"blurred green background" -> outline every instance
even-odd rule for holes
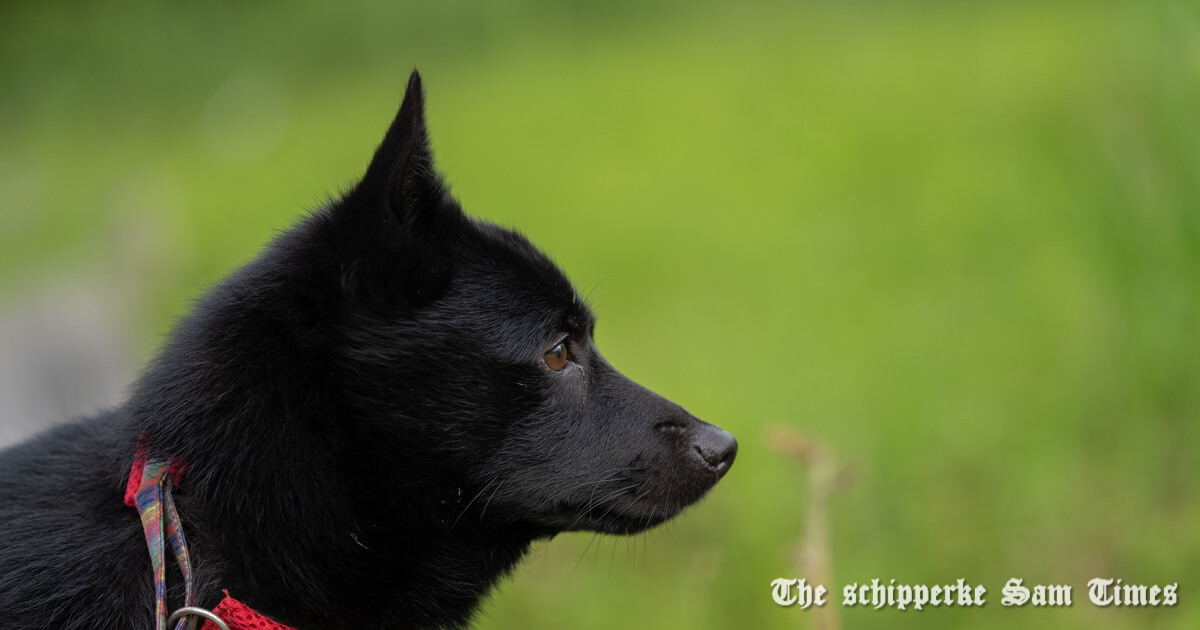
[[[411,67],[423,71],[437,163],[469,212],[524,231],[561,263],[602,315],[597,344],[626,373],[739,436],[738,465],[705,501],[665,527],[631,539],[572,534],[541,544],[486,604],[478,628],[807,628],[815,615],[772,603],[770,581],[805,574],[793,561],[811,499],[805,469],[769,448],[772,427],[783,426],[827,445],[854,471],[856,482],[829,502],[833,605],[846,628],[1200,628],[1200,7],[1194,2],[552,2],[501,3],[283,2],[25,2],[0,5],[0,322],[10,403],[0,421],[15,440],[58,409],[35,400],[40,386],[69,391],[81,347],[101,356],[111,381],[83,410],[113,402],[193,296],[253,255],[274,233],[357,178],[392,117]],[[875,578],[933,585],[962,578],[990,589],[984,609],[868,610],[839,607],[841,585]],[[1093,576],[1180,587],[1176,608],[1102,609],[1087,602],[1086,584]],[[1071,609],[1003,608],[999,589],[1010,578],[1075,587]]]

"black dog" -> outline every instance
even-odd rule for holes
[[[699,499],[728,471],[737,449],[733,437],[629,380],[607,363],[592,343],[593,317],[562,272],[520,234],[465,216],[434,171],[426,135],[420,78],[413,72],[403,104],[359,184],[275,240],[262,255],[210,291],[183,320],[122,408],[62,427],[0,454],[0,629],[152,628],[155,612],[154,579],[139,514],[121,501],[135,459],[175,463],[174,497],[190,549],[196,605],[212,609],[226,592],[262,614],[298,629],[462,627],[487,589],[514,566],[533,540],[573,529],[626,535],[657,525]],[[167,598],[174,608],[184,601],[180,574],[169,561]]]

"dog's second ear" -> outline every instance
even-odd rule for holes
[[[400,300],[408,304],[418,304],[430,299],[444,287],[449,275],[449,257],[445,251],[446,236],[464,219],[461,210],[446,192],[441,178],[434,169],[424,116],[424,96],[419,72],[413,70],[402,104],[361,180],[343,199],[337,211],[339,222],[350,233],[349,272],[343,272],[343,285],[352,293],[371,302]]]

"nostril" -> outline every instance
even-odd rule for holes
[[[737,449],[737,445],[736,440],[731,440],[731,444],[725,451],[721,453],[720,458],[714,466],[723,472],[731,467],[733,462],[736,457]]]
[[[719,475],[723,475],[731,467],[737,452],[737,443],[735,438],[728,432],[710,425],[698,436],[694,445],[695,450],[708,467]]]

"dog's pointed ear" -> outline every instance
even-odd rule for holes
[[[344,254],[342,285],[350,293],[367,302],[382,306],[399,303],[413,305],[422,303],[438,295],[448,282],[450,271],[450,258],[447,251],[449,236],[459,229],[464,217],[460,208],[446,192],[441,178],[434,169],[424,116],[424,97],[420,75],[414,70],[411,74],[402,104],[361,180],[342,200],[333,213],[347,248]]]
[[[359,187],[376,202],[383,202],[402,224],[422,223],[428,221],[432,215],[442,209],[443,183],[434,169],[424,115],[424,94],[420,74],[415,70],[411,73],[401,106],[376,152]]]

